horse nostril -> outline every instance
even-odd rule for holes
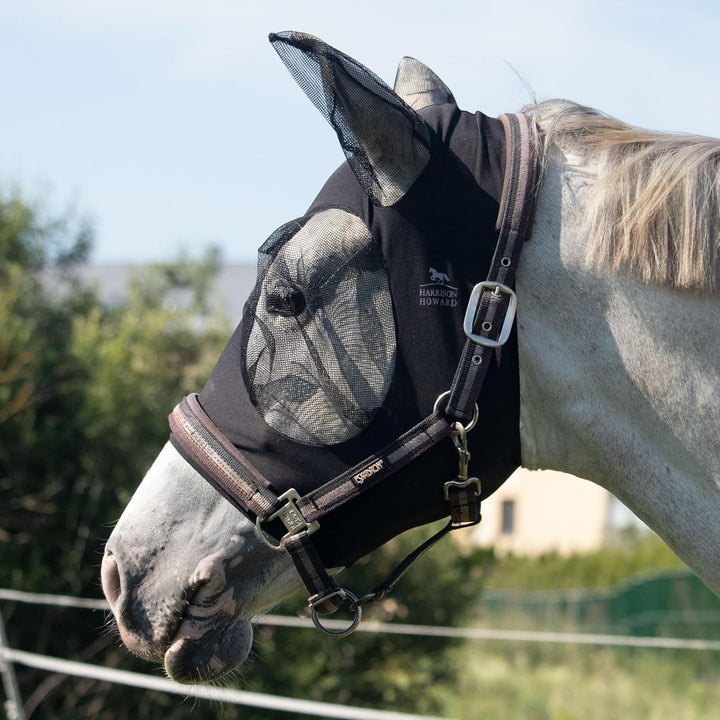
[[[119,568],[116,560],[111,551],[106,550],[101,567],[101,580],[103,591],[113,611],[122,591],[122,587]]]

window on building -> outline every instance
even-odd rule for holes
[[[501,534],[508,535],[515,533],[515,500],[503,500],[502,505]]]

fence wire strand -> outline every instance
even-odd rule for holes
[[[119,684],[239,705],[345,720],[443,720],[436,717],[414,715],[390,711],[351,707],[315,701],[267,695],[221,687],[197,685],[188,686],[163,678],[112,668],[31,653],[10,648],[5,644],[0,647],[0,662],[10,665],[16,663],[43,670]],[[720,641],[691,640],[680,638],[643,637],[588,633],[499,630],[488,628],[465,628],[372,622],[365,622],[358,630],[363,632],[408,635],[466,640],[479,640],[619,646],[645,648],[720,651]],[[110,611],[107,602],[101,599],[76,598],[69,596],[32,593],[0,588],[0,600],[58,607]],[[263,615],[255,618],[255,624],[301,628],[314,628],[309,618],[274,615]],[[326,620],[325,624],[332,629],[334,625],[345,626],[341,621]]]
[[[421,716],[397,712],[353,707],[315,701],[275,696],[207,685],[184,685],[169,679],[63,659],[10,649],[2,650],[6,660],[38,669],[80,677],[191,697],[246,706],[345,720],[444,720],[436,716]]]
[[[646,648],[720,651],[720,641],[679,638],[567,632],[514,630],[486,628],[461,628],[366,621],[359,626],[357,632],[393,634],[466,640],[486,640],[539,643],[556,643]],[[0,600],[14,600],[18,602],[65,607],[110,611],[104,599],[86,599],[67,596],[31,593],[0,588]],[[309,618],[267,614],[254,617],[253,624],[311,629],[315,627]],[[341,629],[347,625],[342,621],[325,620],[325,624],[331,629]]]

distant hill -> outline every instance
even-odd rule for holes
[[[243,306],[254,286],[256,278],[256,265],[253,261],[246,263],[223,263],[216,279],[216,285],[212,295],[213,309],[225,312],[235,328],[241,319]],[[84,285],[96,288],[102,301],[111,306],[119,304],[125,299],[130,278],[149,267],[141,264],[91,264],[79,268],[76,274]],[[49,273],[44,281],[49,285],[57,282],[57,276]],[[58,292],[62,292],[61,285]]]

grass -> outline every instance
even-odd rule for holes
[[[720,682],[717,672],[703,671],[703,661],[698,653],[684,654],[667,651],[563,646],[529,646],[482,643],[462,648],[464,671],[456,689],[446,700],[445,711],[446,716],[466,720],[709,720],[717,717],[720,706]],[[712,669],[718,670],[717,657],[714,662],[706,656]]]
[[[462,720],[711,720],[720,717],[720,652],[598,647],[557,644],[469,642],[453,651],[453,660],[462,671],[454,688],[445,688],[443,715]],[[553,554],[531,559],[511,556],[496,558],[486,588],[524,592],[577,588],[596,589],[619,586],[640,576],[685,567],[681,562],[655,535],[633,538],[593,553],[564,557]],[[517,608],[508,608],[499,615],[484,613],[481,602],[478,613],[482,625],[540,630],[556,629],[584,631],[582,627],[573,627],[518,613]]]

